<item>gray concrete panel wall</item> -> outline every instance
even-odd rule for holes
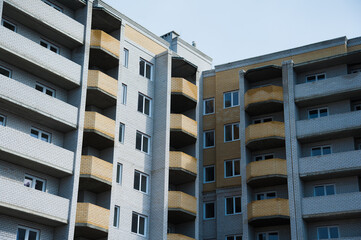
[[[361,238],[361,222],[359,218],[352,218],[348,219],[336,220],[320,221],[307,223],[308,228],[309,230],[308,235],[308,239],[311,240],[316,240],[317,238],[317,228],[319,227],[332,226],[336,226],[339,228],[339,232],[340,238],[338,239],[347,240],[357,240]]]
[[[331,147],[332,153],[339,153],[344,152],[351,151],[355,150],[354,142],[354,138],[352,137],[347,137],[345,138],[331,138],[327,140],[311,142],[309,143],[302,143],[301,148],[300,157],[310,157],[311,155],[311,150],[313,147],[324,146],[326,145]]]
[[[357,176],[349,176],[351,177],[339,178],[332,178],[314,181],[309,181],[304,183],[304,189],[303,193],[304,193],[303,197],[313,197],[314,195],[314,187],[318,185],[322,185],[333,184],[335,185],[335,193],[338,194],[342,194],[346,193],[357,192],[359,191],[358,180]]]
[[[342,64],[334,66],[325,68],[320,68],[304,72],[297,72],[297,79],[295,83],[295,84],[299,84],[306,83],[306,76],[315,74],[324,73],[326,74],[326,79],[324,80],[328,81],[329,78],[333,78],[339,76],[348,74],[347,73],[347,65],[345,64]]]

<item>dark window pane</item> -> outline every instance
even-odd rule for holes
[[[7,28],[12,31],[15,31],[16,29],[17,28],[13,25],[5,21],[3,21],[3,26]]]
[[[206,141],[205,146],[208,147],[214,146],[214,132],[209,132],[205,133],[206,136],[205,143]]]
[[[41,140],[48,142],[50,142],[50,136],[46,134],[42,133],[41,136]]]
[[[205,176],[206,182],[209,182],[214,181],[214,167],[209,167],[205,169]]]
[[[226,198],[226,213],[228,214],[232,214],[234,213],[233,204],[233,198]]]
[[[234,140],[240,139],[239,138],[239,124],[235,124],[234,126],[233,124],[233,128]]]
[[[0,74],[6,76],[6,77],[10,77],[10,71],[9,71],[5,69],[0,67]]]
[[[151,66],[148,64],[146,64],[146,78],[151,79]]]
[[[30,229],[29,234],[28,240],[37,240],[37,232],[33,231],[31,231]]]
[[[230,107],[231,107],[231,93],[228,93],[224,94],[224,107],[227,107],[225,108]]]
[[[143,175],[141,177],[141,191],[146,193],[147,191],[147,177]]]
[[[316,186],[314,189],[314,195],[317,196],[324,196],[324,187],[322,186]]]
[[[46,48],[48,47],[48,44],[42,41],[41,40],[40,45]]]
[[[121,169],[121,165],[119,164],[117,164],[117,167],[116,180],[117,183],[120,183],[120,179]]]
[[[35,185],[35,189],[38,190],[43,191],[44,183],[44,182],[37,180],[36,179]]]
[[[331,154],[331,147],[323,147],[322,151],[323,149],[323,155]]]
[[[328,116],[328,111],[325,107],[325,109],[320,109],[320,117]]]
[[[124,125],[122,124],[120,124],[119,131],[119,142],[121,142],[122,143],[124,139],[124,135],[122,134],[124,134],[123,129],[124,131]]]
[[[259,161],[263,160],[262,156],[256,156],[255,159],[255,161]]]
[[[139,190],[140,188],[140,173],[136,172],[135,171],[134,178],[134,189]]]
[[[24,186],[29,187],[33,186],[32,185],[32,183],[33,179],[28,177],[25,177],[24,182]]]
[[[142,76],[144,76],[144,69],[145,65],[144,67],[145,63],[142,59],[139,63],[139,74]]]
[[[0,125],[5,126],[5,117],[0,116]]]
[[[335,189],[333,185],[328,185],[330,186],[326,186],[326,195],[334,195],[335,193]]]
[[[256,124],[262,123],[262,121],[260,120],[254,120],[253,123]]]
[[[212,100],[207,100],[205,103],[205,112],[206,114],[213,113],[214,111],[214,105],[213,107],[214,101]]]
[[[267,118],[263,119],[263,122],[271,122],[272,120],[272,118]]]
[[[228,240],[234,240],[233,236],[229,236],[225,239]]]
[[[205,217],[208,218],[214,218],[215,216],[214,207],[214,203],[206,203],[205,206]]]
[[[239,105],[239,97],[238,90],[237,92],[233,92],[233,106],[235,106]]]
[[[271,154],[267,155],[265,155],[264,157],[265,161],[267,159],[272,159],[275,157]]]
[[[118,219],[119,209],[120,208],[116,207],[114,209],[114,214],[113,225],[114,227],[118,227]]]
[[[232,139],[232,125],[227,125],[229,126],[225,126],[225,141],[231,141]]]
[[[278,240],[278,233],[269,233],[269,239],[267,240]]]
[[[143,136],[143,152],[148,153],[149,149],[149,139],[147,137]]]
[[[240,161],[238,160],[236,161],[234,161],[234,174],[236,175],[240,175]]]
[[[18,228],[17,235],[17,240],[25,240],[25,238],[26,230],[21,228]]]
[[[230,177],[233,176],[233,170],[232,161],[227,161],[226,164],[226,177]]]
[[[146,115],[150,115],[150,100],[146,98],[145,99],[145,107],[144,112]]]
[[[136,149],[141,150],[141,146],[142,136],[140,133],[136,133]]]
[[[317,156],[321,155],[321,148],[319,147],[315,148],[312,148],[311,153],[312,156]]]
[[[321,227],[323,228],[318,228],[318,239],[328,239],[328,231],[327,227]]]
[[[37,130],[31,129],[31,136],[37,138],[38,138],[39,132]]]
[[[235,200],[235,212],[237,213],[241,213],[241,197],[236,197]]]
[[[145,219],[144,217],[140,217],[139,220],[139,234],[144,235],[145,235]]]
[[[276,198],[276,193],[274,192],[270,192],[272,193],[267,193],[267,199],[271,199]]]
[[[42,86],[38,85],[36,85],[35,88],[37,90],[43,92],[44,88]]]
[[[310,110],[309,113],[309,119],[317,118],[318,116],[318,110]]]
[[[236,236],[236,239],[234,240],[242,240],[242,236]]]
[[[46,92],[47,95],[52,96],[53,96],[53,91],[47,89]]]
[[[317,76],[317,80],[324,80],[326,78],[325,74],[322,74]]]
[[[314,76],[308,76],[306,81],[309,82],[314,82],[316,79],[316,77]]]
[[[330,227],[330,238],[339,238],[339,232],[337,227]]]
[[[58,49],[52,46],[50,46],[50,50],[56,53],[58,52]]]
[[[266,234],[262,233],[264,234],[258,234],[258,239],[256,240],[266,240]]]
[[[143,113],[143,99],[144,97],[143,96],[139,94],[138,99],[138,111]]]
[[[265,195],[263,194],[257,194],[257,200],[264,200],[265,199]]]
[[[132,219],[132,225],[131,230],[133,233],[137,233],[138,225],[138,215],[134,213],[133,212]]]

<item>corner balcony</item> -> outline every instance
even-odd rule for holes
[[[112,183],[112,171],[113,165],[110,163],[96,157],[92,156],[82,156],[81,159],[80,178],[79,189],[91,191],[96,193],[103,192],[110,190]]]
[[[119,65],[120,47],[120,41],[105,32],[101,30],[91,30],[90,54],[89,61],[89,67],[96,66],[106,70],[114,68]]]
[[[167,236],[167,240],[196,240],[193,238],[191,238],[181,234],[168,233]]]
[[[22,219],[50,226],[59,226],[68,224],[69,204],[69,200],[55,195],[30,188],[24,186],[22,182],[1,178],[0,179],[1,190],[0,199],[0,213]]]
[[[278,185],[287,183],[287,164],[285,159],[279,159],[275,158],[275,159],[264,160],[255,162],[252,162],[247,165],[247,183],[254,187],[267,186]]]
[[[104,109],[116,105],[117,97],[118,85],[118,81],[115,79],[100,71],[96,70],[88,70],[87,93],[87,105],[92,105]]]
[[[51,97],[35,89],[10,78],[0,75],[1,88],[0,89],[0,106],[16,114],[26,117],[38,123],[60,131],[69,131],[77,128],[78,111],[77,108],[65,102],[53,97]]]
[[[272,121],[270,122],[262,123],[249,125],[245,131],[246,139],[246,143],[247,147],[253,150],[267,149],[272,148],[280,147],[284,146],[285,142],[285,131],[284,122]]]
[[[197,174],[197,159],[189,155],[182,152],[172,151],[170,151],[169,156],[169,180],[171,184],[177,185],[189,182],[195,181]]]
[[[248,218],[249,224],[257,227],[260,226],[267,226],[280,225],[289,223],[289,199],[274,198],[276,199],[271,199],[254,201],[248,204]]]
[[[189,81],[183,78],[178,78],[172,77],[171,92],[172,93],[171,100],[171,106],[172,112],[183,112],[193,108],[196,108],[197,102],[197,86]]]
[[[77,207],[75,225],[75,237],[83,237],[91,239],[98,239],[107,237],[108,233],[109,223],[110,210],[101,207],[90,203],[81,203],[77,203]]]
[[[0,126],[0,158],[9,162],[31,169],[52,175],[58,177],[62,177],[70,175],[73,173],[73,169],[74,153],[58,146],[40,140],[30,136],[30,129],[28,134],[18,131],[9,127]]]
[[[176,148],[181,148],[188,145],[193,144],[196,142],[197,138],[197,122],[186,116],[181,114],[171,114],[170,119],[170,138],[171,146],[172,146]]]
[[[4,27],[0,27],[0,58],[13,65],[44,79],[66,89],[72,89],[80,86],[81,72],[81,66],[74,62],[41,46],[41,45],[18,34]]]
[[[98,149],[103,149],[115,146],[114,144],[115,121],[103,115],[96,112],[91,112],[87,111],[85,112],[84,133],[84,141],[83,146],[91,146]]]
[[[248,90],[245,94],[244,98],[245,104],[245,110],[251,115],[257,115],[270,113],[274,112],[278,112],[283,110],[283,88],[279,86],[271,85],[269,86],[261,87]]]
[[[176,224],[183,223],[195,220],[197,212],[197,199],[194,197],[180,191],[169,191],[168,194],[168,221],[171,223]]]

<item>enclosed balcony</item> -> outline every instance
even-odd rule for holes
[[[90,239],[98,239],[107,237],[108,232],[110,211],[109,210],[93,204],[89,203],[77,203],[77,208],[75,224],[76,228],[75,229],[75,237],[84,237]]]
[[[110,163],[96,157],[92,156],[82,156],[81,161],[80,178],[79,189],[86,190],[98,193],[110,190],[112,182],[112,171],[113,165]]]
[[[183,192],[177,191],[169,191],[168,194],[168,220],[170,223],[177,224],[195,220],[197,212],[197,199],[194,197]]]
[[[270,122],[262,123],[249,125],[246,129],[245,133],[246,137],[246,143],[247,147],[253,150],[267,149],[272,148],[280,147],[284,146],[285,140],[285,131],[284,122],[272,121]]]
[[[248,90],[245,94],[244,98],[245,104],[245,110],[251,115],[258,115],[282,111],[283,109],[283,88],[279,86],[271,85],[269,86],[261,87]]]
[[[171,146],[172,146],[176,148],[181,148],[188,145],[193,144],[196,142],[197,136],[197,122],[186,116],[181,114],[171,114],[170,119],[170,138]]]
[[[185,183],[195,181],[197,174],[197,159],[189,155],[182,152],[172,151],[171,150],[169,157],[169,179],[170,183],[176,185]]]
[[[99,67],[103,69],[111,69],[116,67],[119,65],[120,47],[120,41],[105,32],[101,30],[91,30],[90,55],[89,61],[89,66],[91,67],[95,66]]]
[[[100,71],[96,70],[88,70],[87,95],[87,105],[92,105],[104,109],[116,105],[118,85],[118,81],[115,79],[107,75]]]
[[[183,78],[178,78],[172,77],[171,93],[172,91],[171,106],[172,112],[177,113],[183,112],[193,108],[196,108],[197,100],[197,86],[189,81]]]
[[[84,133],[84,146],[91,146],[98,149],[103,149],[114,146],[115,121],[103,115],[96,112],[91,112],[87,111],[85,112]]]
[[[247,183],[254,187],[267,186],[278,185],[287,183],[287,165],[285,159],[269,159],[260,161],[252,162],[247,165]]]
[[[274,198],[276,199],[271,199],[254,201],[248,204],[248,219],[249,223],[256,227],[267,226],[280,225],[289,223],[289,203],[288,199]]]
[[[196,240],[193,238],[191,238],[181,234],[168,233],[167,236],[167,240]]]

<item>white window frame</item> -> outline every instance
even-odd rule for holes
[[[324,145],[320,146],[317,146],[311,147],[311,154],[312,158],[314,156],[319,156],[330,155],[328,154],[323,154],[323,150],[324,148],[328,148],[329,146],[330,150],[330,154],[332,154],[332,145]],[[313,149],[317,149],[315,148],[320,148],[321,150],[321,155],[313,155]]]
[[[140,67],[140,62],[142,62],[143,60],[144,64],[144,74],[143,76],[140,72],[140,68],[139,71],[139,75],[140,75],[152,81],[153,79],[153,64],[142,58],[140,58],[139,63],[139,69]],[[146,77],[147,73],[146,71],[147,67],[147,65],[150,66],[150,78]]]
[[[43,183],[43,185],[42,190],[39,190],[40,191],[45,192],[46,190],[46,180],[41,178],[39,178],[29,174],[25,174],[24,177],[24,182],[25,182],[25,178],[27,177],[32,179],[32,185],[28,187],[34,189],[34,190],[38,190],[38,189],[35,189],[36,181],[39,181]],[[26,188],[27,186],[25,186],[25,184],[24,185]]]
[[[39,43],[41,46],[46,48],[52,52],[58,54],[60,54],[60,48],[54,44],[46,40],[42,39],[41,39]],[[47,46],[47,47],[41,45],[42,42],[48,45]],[[56,52],[55,52],[50,49],[52,47],[56,49]]]
[[[315,197],[319,197],[328,196],[335,195],[337,194],[336,189],[336,184],[332,183],[328,184],[318,184],[313,186],[313,196]],[[316,187],[323,187],[323,189],[324,195],[318,196],[316,196]],[[326,188],[328,186],[333,186],[334,190],[334,193],[336,194],[327,195]]]
[[[323,228],[327,228],[328,234],[328,238],[326,239],[336,239],[340,238],[340,235],[339,226],[320,226],[322,227],[317,227],[317,239],[320,240],[320,238],[318,229]],[[330,233],[330,228],[337,228],[338,230],[338,238],[331,238]]]
[[[151,136],[145,134],[139,131],[138,132],[137,130],[136,135],[139,134],[141,135],[141,149],[139,149],[137,148],[137,144],[135,144],[135,146],[136,150],[140,151],[144,153],[149,154],[151,153]],[[144,138],[147,138],[148,140],[148,152],[147,152],[143,150],[144,144]]]
[[[268,121],[265,122],[269,122],[273,121],[273,117],[271,116],[267,117],[265,117],[254,119],[252,120],[252,124],[260,124],[255,122],[258,121],[260,121],[260,123],[264,123],[265,121],[265,120],[270,119],[272,120]]]
[[[237,234],[239,235],[227,235],[225,238],[225,240],[228,240],[229,237],[232,237],[234,239],[232,240],[236,240],[237,237],[241,237],[242,240],[243,238],[242,237],[244,236]]]
[[[119,125],[119,142],[123,144],[124,144],[125,130],[125,124],[121,123]]]
[[[120,185],[122,185],[122,178],[123,168],[123,164],[122,164],[118,162],[117,164],[116,177],[116,183]]]
[[[134,173],[134,177],[133,181],[134,181],[133,185],[133,189],[137,191],[142,193],[147,194],[149,193],[149,175],[146,174],[137,170],[135,170]],[[135,174],[138,173],[139,175],[139,189],[136,189],[134,185],[135,181]],[[143,175],[146,179],[146,192],[142,191],[142,179]]]
[[[269,234],[276,233],[277,233],[279,239],[279,232],[277,231],[270,231],[268,232],[258,232],[256,235],[256,239],[258,240],[259,239],[259,235],[262,234],[266,234],[266,240],[270,239],[269,238]]]
[[[240,105],[240,99],[238,99],[238,105],[237,103],[237,105],[233,105],[233,103],[234,93],[238,92],[238,98],[239,98],[240,95],[239,90],[235,90],[237,91],[233,91],[225,92],[223,94],[223,107],[224,109],[238,106]],[[225,95],[227,94],[231,94],[231,106],[227,107],[225,105]]]
[[[204,202],[203,205],[203,218],[204,220],[208,220],[215,219],[216,217],[216,205],[214,201],[209,201],[211,202]],[[213,204],[214,214],[214,216],[210,218],[207,218],[206,215],[206,204]]]
[[[22,229],[26,231],[25,236],[25,240],[28,240],[29,239],[29,235],[30,231],[35,232],[37,233],[36,240],[39,240],[40,238],[40,230],[35,229],[19,225],[17,228],[17,231],[16,238],[18,238],[18,233],[19,229]]]
[[[150,117],[151,115],[152,117],[152,99],[149,97],[139,92],[138,93],[138,102],[137,111],[145,115]],[[139,97],[142,96],[143,98],[143,106],[142,111],[139,111]],[[149,114],[146,114],[145,112],[145,108],[146,98],[149,102]]]
[[[226,216],[235,215],[242,214],[242,199],[240,195],[238,196],[225,197],[225,214]],[[227,199],[230,199],[228,198],[232,198],[233,206],[233,208],[234,212],[230,214],[227,213]],[[241,206],[241,212],[235,212],[236,210],[236,198],[240,198],[241,204],[240,202]]]
[[[274,153],[267,153],[265,154],[261,154],[254,156],[254,160],[255,162],[257,161],[261,161],[271,159],[274,159],[275,157]],[[272,158],[268,158],[266,159],[266,156],[272,156]],[[255,160],[259,157],[263,158],[259,160]]]
[[[8,78],[12,78],[12,70],[9,69],[5,67],[1,66],[0,67],[0,68],[4,70],[9,72],[9,74]],[[3,75],[3,76],[7,77],[4,75]]]
[[[30,132],[30,136],[31,136],[38,139],[39,140],[50,143],[52,142],[52,134],[48,132],[44,131],[34,127],[31,127]],[[39,135],[38,133],[38,137],[35,137],[31,135],[31,131],[33,131],[31,130],[38,131]],[[48,141],[45,141],[41,139],[41,135],[43,135],[41,134],[48,135],[49,139],[48,137]]]
[[[263,200],[272,199],[274,198],[267,198],[267,194],[272,193],[276,194],[275,195],[274,199],[275,198],[277,198],[277,192],[275,191],[268,191],[266,192],[260,192],[255,194],[255,200],[258,201],[262,201],[260,200],[258,200],[258,196],[261,195],[265,196],[264,197],[264,198]]]
[[[235,125],[238,125],[238,129],[240,129],[240,124],[239,122],[237,123],[233,123],[224,125],[224,140],[225,144],[227,142],[239,141],[241,139],[239,138],[235,139],[234,132],[235,134]],[[226,127],[229,127],[227,126],[231,126],[232,129],[231,134],[232,132],[231,140],[226,141]],[[238,135],[240,137],[239,135],[241,134],[239,132]]]
[[[241,176],[241,168],[239,171],[240,172],[237,176],[237,174],[235,174],[235,162],[238,161],[239,161],[239,165],[241,164],[240,159],[233,159],[229,160],[225,160],[224,163],[224,178],[228,178],[238,177]],[[226,175],[227,170],[226,167],[226,163],[228,162],[232,162],[232,176],[228,176],[228,177]]]
[[[120,207],[116,205],[114,206],[113,219],[113,227],[115,228],[119,228],[120,216]],[[116,214],[118,215],[115,215]]]
[[[0,118],[3,118],[3,123],[1,124],[0,122],[0,126],[6,126],[7,118],[5,115],[0,114]]]
[[[42,84],[38,82],[36,82],[35,87],[36,90],[45,94],[48,96],[53,97],[55,98],[56,94],[56,90],[54,90],[54,89]],[[43,88],[43,90],[36,89],[37,85],[38,86]],[[46,91],[49,91],[53,94],[51,95],[47,94]]]
[[[207,98],[209,99],[204,99],[203,102],[203,115],[210,115],[215,113],[215,98]],[[206,112],[206,104],[208,101],[212,101],[213,103],[213,112],[207,113]]]
[[[135,212],[132,212],[132,218],[133,220],[133,215],[137,215],[138,219],[137,220],[137,231],[136,233],[132,231],[133,226],[132,225],[131,223],[131,232],[137,235],[145,237],[147,236],[148,226],[148,216]],[[139,221],[141,217],[144,218],[144,235],[139,233],[140,232],[139,229],[140,224],[138,223],[141,221]]]
[[[57,5],[47,0],[42,0],[42,1],[51,7],[59,11],[59,12],[63,12],[63,9]]]
[[[4,26],[4,23],[6,23],[14,27],[14,31],[13,29],[14,32],[17,32],[17,25],[8,20],[4,19],[1,20],[1,25],[10,30],[11,30],[12,32],[12,30]]]
[[[306,84],[307,83],[319,81],[325,80],[327,77],[325,72],[322,73],[312,74],[305,76],[306,80]],[[309,81],[308,79],[309,77],[313,77],[313,76],[315,77],[315,81]],[[324,78],[322,79],[317,79],[321,76],[324,75]]]
[[[122,84],[122,91],[121,98],[122,96],[121,100],[121,104],[126,105],[127,103],[127,85],[123,83]]]
[[[320,111],[326,109],[327,111],[327,116],[323,116],[321,117],[325,117],[329,116],[329,111],[328,107],[320,107],[318,108],[308,109],[307,113],[308,119],[314,119],[321,118],[320,113]],[[317,111],[318,116],[315,118],[310,118],[310,111]]]
[[[123,61],[123,66],[126,68],[128,68],[129,62],[129,50],[126,48],[124,48],[123,51],[124,57],[123,59],[124,63]]]
[[[213,148],[215,147],[215,130],[206,130],[208,131],[204,131],[203,134],[203,147],[204,149]],[[213,145],[209,146],[206,146],[206,134],[209,133],[210,133],[213,132],[213,137],[214,135],[213,140]]]
[[[203,169],[204,173],[203,171],[204,175],[203,173],[204,176],[203,179],[204,179],[203,183],[210,183],[215,182],[215,177],[216,179],[215,172],[215,165],[210,165],[208,166],[204,166]],[[213,172],[214,178],[212,181],[206,181],[206,169],[207,169],[209,168],[213,168]]]

